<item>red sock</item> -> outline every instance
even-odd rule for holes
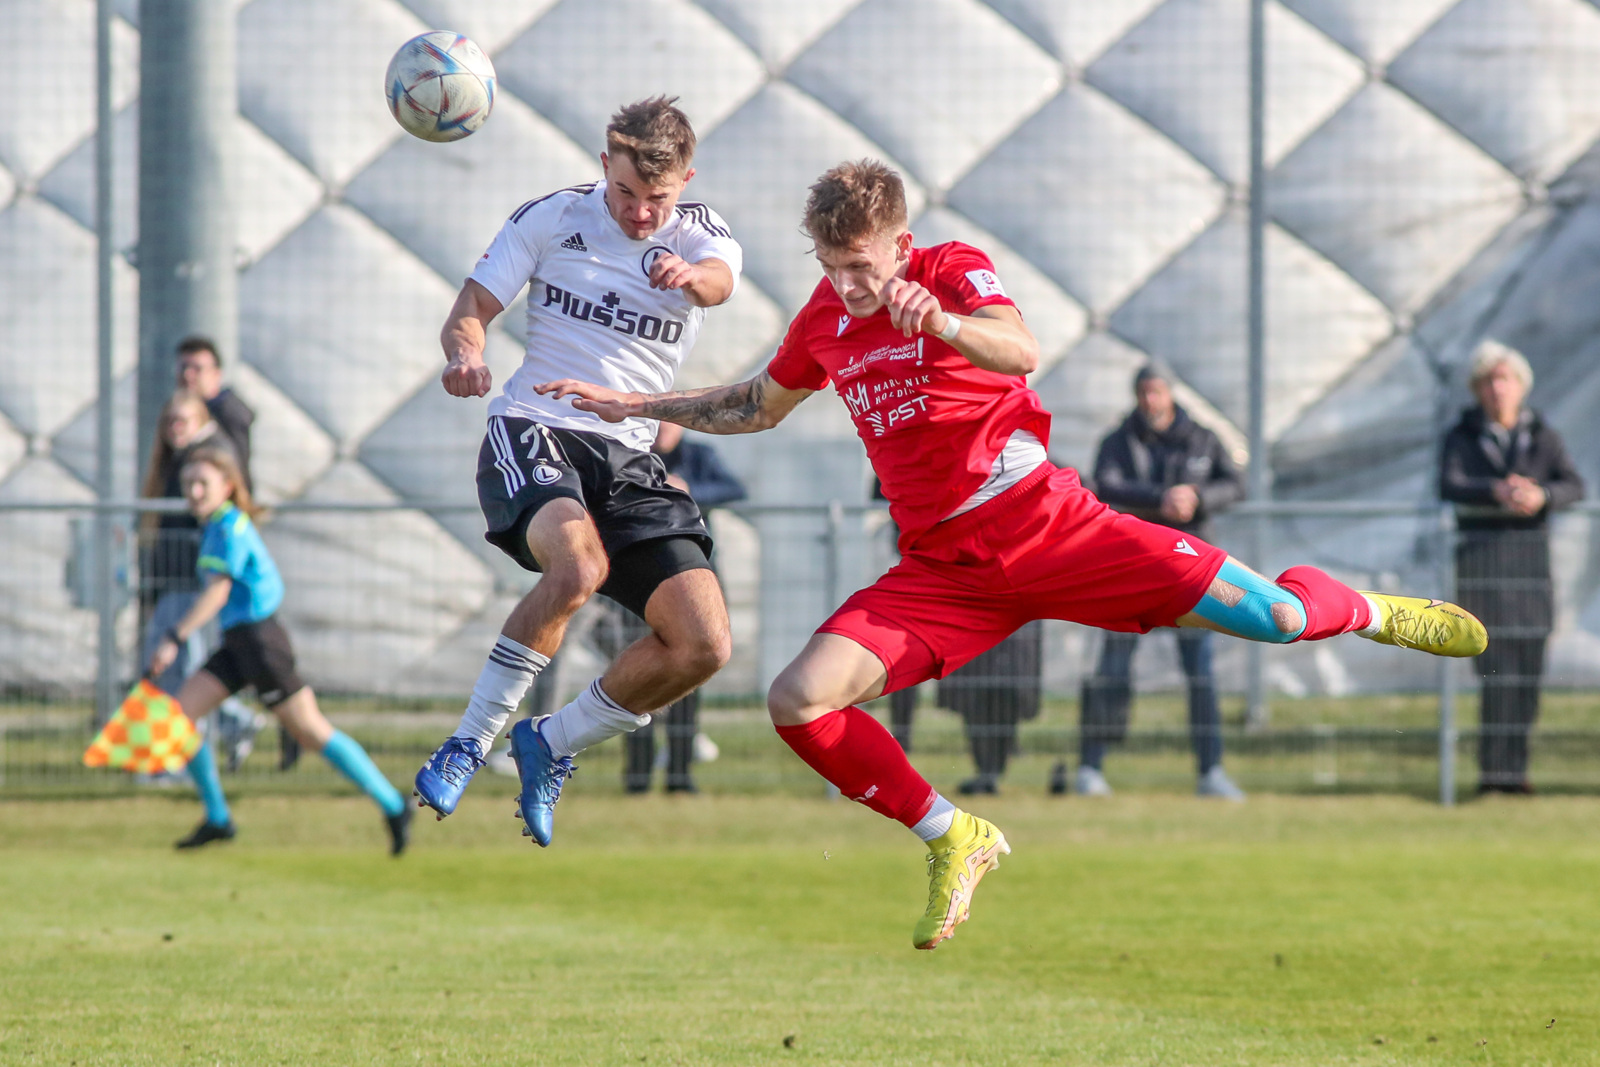
[[[914,769],[889,731],[870,715],[854,706],[826,714],[808,723],[796,726],[776,726],[777,733],[805,762],[848,797],[879,813],[911,828],[929,811],[937,794],[930,784]]]
[[[1321,640],[1366,627],[1371,622],[1371,607],[1364,596],[1318,569],[1310,566],[1296,566],[1287,570],[1277,578],[1277,584],[1294,594],[1305,608],[1306,627],[1296,641]]]

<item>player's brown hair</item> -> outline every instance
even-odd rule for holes
[[[851,248],[858,242],[890,231],[903,230],[908,221],[904,183],[894,170],[878,160],[866,158],[839,164],[826,172],[810,187],[801,230],[819,246],[830,248]]]
[[[201,446],[188,456],[184,464],[184,468],[200,464],[208,464],[216,468],[231,485],[230,500],[242,511],[253,519],[258,518],[263,511],[254,502],[238,462],[232,453],[221,448]]]
[[[689,169],[697,143],[696,136],[686,115],[676,105],[677,97],[657,96],[626,105],[613,115],[606,129],[607,153],[627,156],[643,180],[654,186],[683,176]]]

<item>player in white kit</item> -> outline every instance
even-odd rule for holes
[[[688,494],[667,484],[664,463],[650,451],[658,423],[643,418],[611,423],[535,392],[534,384],[575,376],[634,393],[668,390],[710,307],[733,296],[743,255],[721,219],[707,207],[678,199],[693,172],[694,132],[673,100],[657,97],[623,107],[608,124],[603,181],[559,191],[524,204],[510,217],[465,283],[443,329],[444,389],[453,396],[484,396],[492,385],[483,357],[486,326],[528,286],[526,356],[492,403],[476,481],[491,543],[543,578],[512,612],[486,662],[460,725],[416,775],[416,796],[442,818],[452,812],[495,737],[559,646],[572,615],[598,591],[643,616],[653,632],[626,649],[576,700],[534,724],[521,719],[511,731],[511,750],[523,784],[519,805],[525,834],[548,846],[555,803],[578,750],[649,723],[649,714],[696,688],[725,664],[731,651],[726,607],[708,560],[711,543],[702,515]]]

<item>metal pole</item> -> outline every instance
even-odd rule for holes
[[[1252,500],[1265,503],[1270,497],[1271,485],[1265,427],[1264,243],[1266,223],[1264,143],[1265,103],[1265,0],[1250,0],[1249,39],[1249,175],[1247,285],[1247,351],[1249,463],[1249,493]],[[1271,714],[1264,679],[1263,646],[1251,643],[1248,651],[1249,681],[1247,727],[1262,728]],[[1263,513],[1253,521],[1253,562],[1258,568],[1266,566],[1270,519]]]
[[[185,334],[202,333],[216,341],[224,360],[237,358],[236,240],[230,176],[236,101],[234,4],[207,0],[164,0],[141,7],[141,81],[139,127],[139,267],[140,271],[138,427],[135,456],[148,456],[160,408],[174,388],[173,351]]]
[[[1456,762],[1458,733],[1455,714],[1456,678],[1453,659],[1441,658],[1438,665],[1439,675],[1439,795],[1441,805],[1447,807],[1455,805],[1456,789]],[[1443,546],[1439,569],[1441,574],[1440,587],[1441,596],[1453,588],[1454,570],[1454,542],[1456,531],[1453,510],[1448,506],[1441,506],[1439,513],[1440,542]]]
[[[113,121],[111,95],[111,25],[113,0],[96,0],[96,104],[95,173],[97,357],[96,446],[96,491],[100,502],[108,501],[115,495],[113,327]],[[99,509],[94,516],[95,600],[98,614],[95,716],[97,724],[108,720],[116,707],[117,687],[115,568],[112,512]]]

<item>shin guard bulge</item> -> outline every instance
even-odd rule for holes
[[[828,713],[803,725],[775,727],[778,734],[804,761],[849,798],[909,827],[915,826],[929,810],[938,794],[913,767],[889,731],[870,714],[853,706]]]

